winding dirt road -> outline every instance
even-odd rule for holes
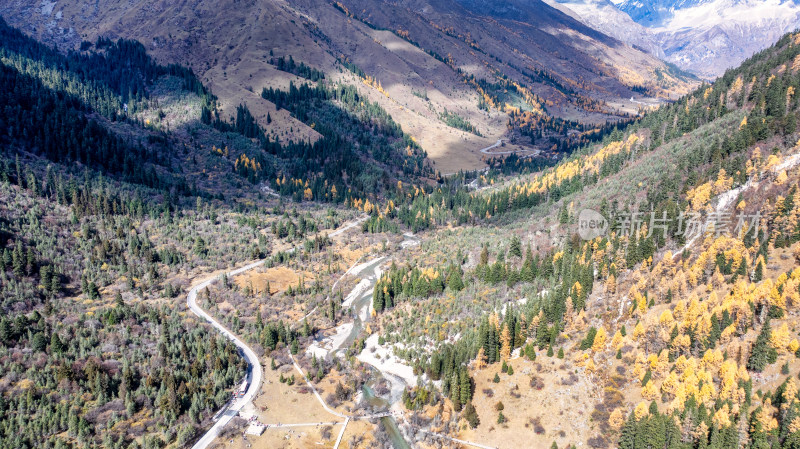
[[[222,430],[239,412],[244,406],[253,400],[260,388],[263,378],[263,368],[256,353],[244,342],[197,304],[197,293],[218,280],[221,276],[216,276],[207,279],[192,287],[187,296],[187,305],[193,313],[208,323],[236,345],[240,353],[245,359],[248,365],[248,371],[247,375],[248,387],[244,395],[232,401],[224,408],[215,424],[201,437],[197,440],[191,449],[205,449],[218,437]],[[356,227],[369,217],[363,217],[344,224],[338,229],[332,232],[329,237],[339,235],[348,230]],[[264,264],[264,259],[225,273],[229,277],[235,276]],[[288,251],[295,251],[296,247]]]
[[[193,445],[193,449],[206,449],[230,421],[244,406],[252,401],[260,388],[263,376],[263,370],[258,357],[252,349],[223,325],[197,305],[197,292],[205,288],[219,279],[219,275],[206,280],[195,286],[189,292],[187,298],[187,305],[194,314],[206,321],[237,346],[248,364],[248,372],[247,377],[249,385],[244,395],[232,401],[221,415],[215,424]],[[231,271],[226,274],[229,276],[234,276],[262,265],[265,260],[261,260]]]
[[[206,279],[192,287],[187,296],[187,305],[193,313],[208,323],[236,345],[249,366],[247,375],[248,387],[244,395],[228,404],[219,414],[218,420],[204,435],[197,440],[191,449],[206,449],[219,436],[223,429],[239,412],[243,408],[253,400],[260,388],[263,378],[263,368],[257,354],[244,342],[197,304],[197,293],[220,279],[220,275]],[[391,412],[361,415],[345,415],[330,408],[307,377],[290,352],[288,352],[294,367],[313,392],[326,411],[331,414],[345,420],[340,422],[317,423],[271,424],[266,427],[296,427],[343,424],[334,446],[335,449],[340,445],[347,425],[351,420],[374,419],[396,415]],[[264,264],[265,260],[260,260],[225,273],[229,277],[235,276]],[[476,443],[459,440],[443,435],[425,431],[427,434],[454,442],[484,449],[495,449]],[[348,230],[356,227],[368,217],[363,217],[344,224],[339,228],[328,236],[339,235]],[[411,240],[411,245],[420,243],[412,234],[405,234],[407,241]],[[384,256],[371,262],[381,262]],[[353,268],[352,266],[342,277],[348,274]],[[297,246],[289,251],[295,251]]]
[[[489,151],[491,150],[502,145],[502,140],[498,139],[495,143],[491,145],[480,150],[481,153],[486,154],[509,154],[510,152],[503,153],[497,152],[499,153],[493,153]]]

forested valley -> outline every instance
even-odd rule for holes
[[[434,170],[421,146],[379,105],[358,89],[289,56],[270,59],[278,70],[303,79],[282,89],[264,87],[259,97],[320,133],[317,141],[282,141],[270,135],[243,103],[227,111],[189,68],[155,62],[138,41],[100,39],[63,54],[0,22],[0,448],[129,448],[186,447],[205,431],[245,377],[248,368],[237,347],[186,309],[186,294],[200,279],[217,279],[198,293],[198,304],[256,350],[268,379],[254,401],[257,417],[285,420],[274,405],[290,394],[304,407],[326,401],[341,417],[381,411],[365,394],[395,398],[401,436],[421,447],[444,447],[451,437],[493,445],[609,448],[800,448],[800,319],[800,202],[798,195],[800,36],[791,33],[715,81],[674,102],[556,147],[555,153],[581,147],[558,162],[549,156],[487,158],[487,169],[444,176]],[[350,447],[387,447],[387,424],[363,419]],[[466,79],[480,88],[486,104],[525,101],[525,89]],[[541,123],[522,108],[511,115],[511,128],[537,140],[564,123]],[[608,233],[583,239],[579,233],[582,209],[593,209],[607,221]],[[231,426],[221,438],[243,444],[243,419]],[[441,118],[451,127],[478,132],[446,109]],[[260,260],[261,266],[229,278],[227,270]],[[325,426],[309,436],[333,443],[334,438]],[[375,375],[394,368],[382,381]]]

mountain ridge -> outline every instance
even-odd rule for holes
[[[713,79],[721,75],[726,69],[734,67],[753,54],[770,45],[783,35],[800,27],[800,4],[795,0],[724,0],[676,1],[670,0],[650,2],[627,0],[613,3],[614,7],[626,15],[637,24],[632,25],[629,19],[620,16],[608,8],[612,3],[605,0],[565,0],[557,2],[561,7],[572,11],[574,16],[588,24],[623,41],[641,48],[705,79]],[[633,25],[635,32],[628,31]]]
[[[275,69],[270,59],[290,56],[328,74],[331,81],[353,83],[372,101],[377,101],[419,142],[443,173],[484,167],[480,150],[505,135],[519,143],[522,153],[549,149],[551,144],[507,135],[510,113],[505,109],[501,85],[513,82],[525,88],[530,94],[514,94],[513,104],[543,111],[537,122],[543,134],[563,142],[564,136],[549,122],[566,120],[572,128],[613,123],[637,112],[638,104],[628,101],[637,91],[666,98],[668,90],[686,91],[695,81],[665,74],[669,71],[661,61],[602,35],[540,2],[531,5],[556,20],[551,26],[527,12],[534,25],[467,11],[457,2],[432,1],[365,3],[349,1],[334,3],[321,0],[228,3],[182,2],[170,7],[102,0],[95,9],[68,0],[35,8],[21,1],[0,5],[0,13],[30,34],[66,48],[77,48],[81,40],[93,40],[99,36],[139,38],[160,61],[181,61],[193,68],[219,98],[222,113],[231,116],[239,103],[247,105],[258,122],[274,139],[314,141],[320,137],[313,129],[258,96],[262,87],[284,88],[302,80]],[[449,126],[446,118],[454,114],[472,125],[480,135]],[[480,79],[497,86],[488,93],[495,105],[483,109],[486,86],[479,88]],[[344,62],[355,64],[364,76],[342,72]],[[521,11],[530,10],[524,1],[511,4]],[[450,17],[448,8],[461,13],[467,20]],[[370,14],[387,16],[370,25]]]

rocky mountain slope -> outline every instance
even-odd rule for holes
[[[659,26],[674,15],[676,11],[713,3],[715,0],[661,0],[647,1],[617,0],[613,3],[617,4],[619,9],[629,15],[634,21],[648,27]]]
[[[326,73],[329,81],[353,84],[372,101],[376,101],[420,144],[442,173],[483,166],[481,150],[507,134],[510,110],[505,103],[536,112],[537,136],[544,136],[531,149],[540,152],[565,139],[567,127],[581,131],[578,123],[595,124],[618,120],[627,113],[635,113],[638,105],[627,100],[645,85],[649,94],[666,96],[667,89],[682,92],[693,82],[671,74],[662,62],[643,52],[621,44],[541,2],[510,2],[507,10],[483,8],[479,3],[447,1],[384,2],[301,0],[268,2],[254,1],[183,1],[179,3],[102,1],[90,6],[82,2],[66,0],[36,4],[20,1],[7,2],[0,6],[0,14],[25,32],[66,49],[76,49],[82,41],[93,41],[99,36],[139,39],[160,61],[178,61],[193,68],[219,98],[222,110],[231,115],[239,103],[245,104],[270,135],[282,141],[319,139],[318,132],[257,95],[263,87],[287,88],[290,81],[300,84],[303,80],[272,65],[276,57],[290,57]],[[573,124],[561,124],[558,120],[575,120]],[[506,95],[511,83],[515,92]]]
[[[763,1],[747,0],[643,1],[631,0],[617,1],[615,5],[607,0],[568,0],[557,2],[561,7],[585,23],[630,44],[640,47],[665,60],[706,79],[714,79],[728,69],[734,67],[750,56],[775,42],[779,37],[800,27],[800,4],[794,0],[771,0]]]
[[[664,59],[666,55],[656,37],[646,26],[638,23],[625,12],[621,10],[609,0],[547,0],[548,4],[600,31],[621,41],[644,50],[657,57]]]
[[[787,32],[795,31],[800,25],[800,4],[792,0],[773,0],[763,1],[741,0],[717,0],[691,5],[682,5],[667,15],[658,23],[653,23],[653,30],[662,43],[667,60],[692,71],[705,78],[712,78],[719,75],[726,69],[734,67],[746,58],[770,45]]]

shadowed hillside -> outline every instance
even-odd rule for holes
[[[77,48],[83,40],[93,41],[99,36],[138,39],[160,60],[185,64],[192,68],[217,96],[224,114],[233,114],[237,105],[245,103],[261,126],[281,142],[318,139],[318,133],[257,96],[262,87],[288,88],[289,81],[300,81],[295,74],[279,70],[274,63],[278,57],[292,57],[328,74],[328,80],[355,84],[372,101],[377,101],[426,151],[442,173],[482,166],[480,150],[504,136],[532,151],[564,150],[581,140],[568,130],[580,133],[607,121],[614,122],[636,112],[640,105],[627,100],[634,95],[664,96],[684,91],[691,82],[670,74],[662,62],[586,27],[541,2],[512,4],[517,18],[507,18],[508,11],[478,12],[479,5],[450,2],[355,2],[331,3],[320,0],[303,0],[289,2],[232,1],[227,3],[182,2],[169,4],[99,2],[96,7],[67,2],[29,6],[14,3],[0,7],[0,14],[32,35],[65,48]],[[528,111],[523,125],[508,119],[513,110]],[[354,73],[345,68],[348,63],[360,69]]]

